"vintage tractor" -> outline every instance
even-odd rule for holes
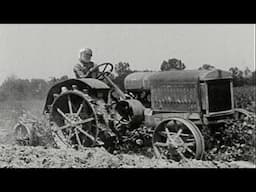
[[[150,145],[153,147],[155,155],[160,158],[175,159],[187,158],[198,159],[202,159],[205,148],[205,142],[202,133],[202,129],[209,129],[224,122],[228,119],[235,118],[241,118],[240,116],[250,116],[251,114],[241,109],[237,110],[234,107],[232,77],[230,73],[220,70],[192,70],[176,71],[154,72],[136,72],[127,76],[124,82],[126,93],[122,91],[114,84],[109,75],[113,70],[113,65],[109,63],[103,63],[95,68],[91,72],[98,68],[101,71],[96,78],[87,78],[90,73],[79,79],[69,79],[56,84],[49,90],[45,105],[43,112],[48,117],[51,124],[52,130],[60,142],[66,146],[76,148],[85,147],[104,146],[108,151],[112,152],[127,142],[127,138],[134,141],[138,146],[142,146],[147,143],[146,140],[150,140]],[[16,137],[20,139],[19,131],[24,130],[24,126],[18,125]],[[26,138],[30,138],[28,129]],[[140,134],[142,138],[137,137]]]

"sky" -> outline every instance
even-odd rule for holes
[[[141,70],[147,69],[152,70],[159,70],[162,61],[171,58],[181,59],[185,64],[187,69],[196,69],[203,64],[211,64],[218,68],[226,70],[236,66],[240,69],[244,69],[248,66],[251,70],[255,70],[255,30],[253,24],[0,24],[0,83],[10,75],[15,75],[20,78],[39,78],[48,79],[53,76],[58,77],[66,75],[74,79],[73,66],[78,62],[78,53],[81,48],[91,48],[93,52],[92,60],[97,64],[108,62],[115,64],[119,62],[129,62],[132,69]]]

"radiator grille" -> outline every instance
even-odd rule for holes
[[[210,114],[212,112],[216,112],[230,110],[232,109],[231,94],[230,85],[230,81],[224,80],[223,81],[217,80],[219,81],[214,81],[208,82],[208,96],[209,110]]]

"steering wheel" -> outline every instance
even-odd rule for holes
[[[104,63],[100,64],[88,71],[88,72],[84,77],[90,76],[89,75],[93,72],[94,72],[101,67],[104,66],[103,70],[99,71],[96,77],[96,78],[100,80],[104,79],[103,75],[107,74],[108,75],[112,72],[114,68],[113,64],[109,63]],[[109,70],[108,68],[109,66]]]

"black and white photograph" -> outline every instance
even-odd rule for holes
[[[183,169],[204,168],[225,169],[256,168],[256,79],[255,56],[255,24],[146,24],[106,24],[102,23],[72,24],[35,24],[18,23],[14,24],[0,24],[0,168],[17,169],[22,168],[39,168],[110,169],[151,168]]]

